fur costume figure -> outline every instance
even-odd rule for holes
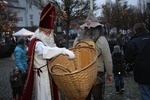
[[[105,75],[106,74],[106,77],[107,81],[111,83],[112,81],[112,60],[109,46],[108,42],[103,33],[103,25],[99,23],[99,22],[95,16],[94,15],[92,11],[90,11],[86,20],[84,24],[80,26],[82,30],[79,36],[79,37],[76,38],[74,42],[74,46],[77,42],[82,41],[90,41],[88,40],[94,41],[96,45],[96,49],[98,53],[98,60],[97,58],[98,64],[98,69],[97,80],[93,86],[90,93],[89,94],[86,100],[90,100],[91,98],[91,94],[93,95],[94,99],[95,100],[103,100],[104,91]],[[105,72],[106,69],[106,73]]]

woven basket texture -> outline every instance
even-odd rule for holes
[[[58,87],[64,94],[68,99],[69,100],[85,100],[85,99],[90,91],[96,79],[97,75],[97,60],[96,62],[97,57],[97,53],[95,49],[90,47],[84,46],[86,47],[82,46],[83,47],[77,47],[69,49],[72,50],[75,54],[75,59],[69,59],[67,55],[60,55],[51,60],[48,64],[49,64],[49,70],[55,82]]]

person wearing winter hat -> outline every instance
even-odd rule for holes
[[[105,78],[105,70],[103,69],[106,69],[106,78],[109,83],[113,82],[112,81],[112,60],[109,46],[108,42],[104,36],[103,33],[103,25],[99,23],[99,22],[93,13],[93,12],[94,11],[90,10],[87,18],[84,24],[80,26],[82,30],[82,31],[79,36],[79,37],[76,38],[74,42],[74,46],[77,42],[82,41],[87,41],[91,40],[95,42],[96,46],[96,49],[98,53],[98,60],[97,58],[98,65],[98,69],[97,80],[93,86],[91,90],[91,91],[86,99],[86,100],[90,100],[91,98],[91,93],[93,96],[94,100],[103,100],[104,92]]]
[[[22,76],[23,84],[24,87],[26,81],[28,69],[27,58],[27,54],[28,52],[26,44],[26,39],[23,37],[19,37],[17,43],[17,45],[14,50],[15,65],[17,67]]]
[[[121,52],[120,46],[119,45],[115,45],[114,47],[114,51],[112,52]]]
[[[54,28],[54,22],[56,17],[56,13],[54,4],[55,3],[51,2],[47,4],[42,11],[40,18],[39,27],[35,32],[35,33],[31,38],[31,40],[29,46],[29,50],[28,54],[29,60],[29,69],[27,81],[23,94],[22,100],[31,100],[32,96],[32,91],[34,90],[33,94],[34,100],[59,100],[57,88],[55,90],[56,84],[54,88],[54,85],[52,80],[49,76],[48,68],[47,64],[47,60],[49,60],[54,57],[60,54],[68,55],[70,59],[73,59],[75,56],[75,54],[71,51],[65,48],[60,48],[56,46],[54,34],[53,32]]]
[[[17,45],[14,50],[15,64],[15,65],[21,73],[26,73],[27,69],[28,70],[27,58],[26,54],[27,56],[27,54],[26,39],[23,37],[19,37],[18,42],[17,40]]]
[[[125,70],[123,65],[124,61],[124,58],[119,45],[115,45],[114,47],[114,51],[112,53],[113,69],[114,77],[115,82],[116,94],[120,93],[121,95],[124,91],[124,80],[123,76],[125,75]]]

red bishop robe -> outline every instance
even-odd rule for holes
[[[32,93],[33,89],[34,77],[33,65],[34,59],[34,53],[35,49],[36,41],[40,41],[41,40],[35,38],[31,40],[29,45],[28,52],[28,62],[29,66],[28,71],[28,75],[26,83],[24,89],[23,93],[22,98],[21,100],[32,100]],[[51,89],[52,94],[51,92],[52,98],[52,100],[60,100],[60,97],[58,96],[60,96],[58,92],[58,89],[52,78],[50,76],[50,81],[51,79],[50,83]]]

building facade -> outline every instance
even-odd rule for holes
[[[16,13],[17,11],[17,16],[19,20],[17,24],[17,27],[28,27],[37,26],[39,25],[39,21],[40,17],[41,9],[40,9],[34,5],[30,2],[26,2],[29,0],[6,0],[6,1],[9,5],[8,7],[15,11]]]

